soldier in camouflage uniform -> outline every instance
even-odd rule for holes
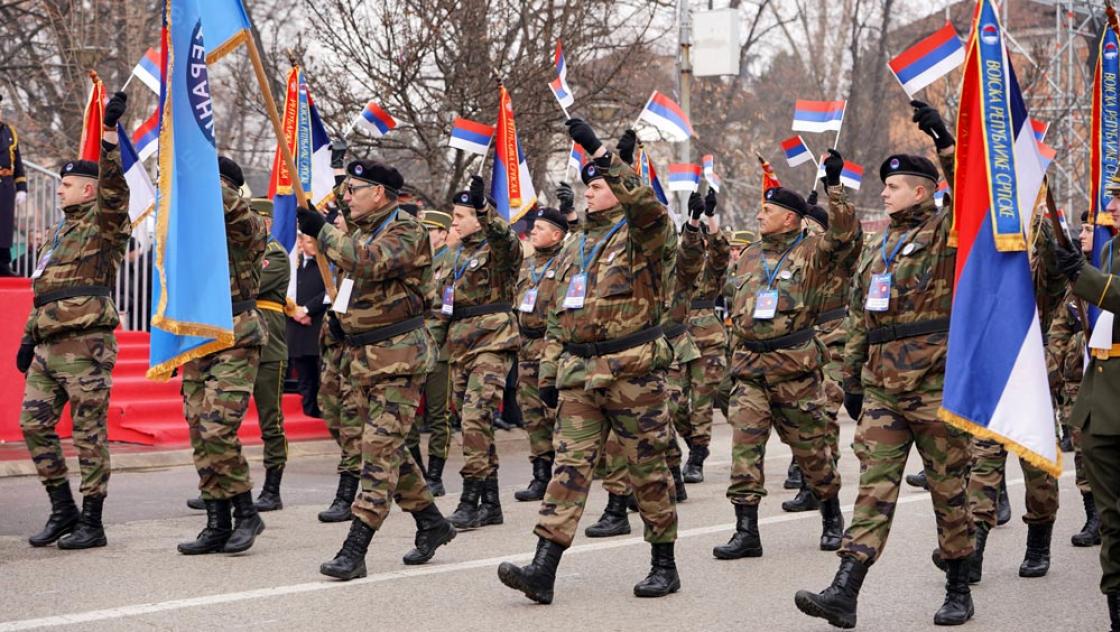
[[[730,251],[728,270],[717,310],[721,315],[726,332],[731,323],[728,309],[738,284],[737,265],[742,253],[757,237],[753,232],[743,230],[731,231],[729,239]],[[714,404],[727,418],[732,382],[730,371],[725,371],[714,398]],[[727,342],[724,351],[727,365],[730,365],[732,336],[726,336]]]
[[[110,472],[110,460],[107,432],[107,411],[117,350],[114,330],[120,320],[110,294],[131,233],[128,186],[124,178],[115,124],[126,109],[126,95],[118,92],[106,105],[99,164],[83,160],[67,162],[61,170],[58,196],[63,215],[33,274],[34,307],[28,317],[17,358],[17,369],[27,377],[19,422],[25,442],[51,502],[51,513],[43,529],[28,539],[37,548],[57,541],[60,549],[81,549],[107,545],[101,518]],[[73,441],[79,456],[83,507],[80,515],[73,499],[59,437],[55,429],[67,401],[72,405]]]
[[[464,483],[459,505],[449,519],[459,529],[470,529],[503,523],[498,484],[498,461],[492,419],[502,403],[504,388],[520,344],[512,303],[523,256],[518,237],[486,202],[481,178],[473,175],[469,190],[454,195],[452,228],[462,239],[453,256],[451,273],[440,288],[434,308],[440,317],[432,326],[433,335],[441,346],[445,344],[450,362],[453,401],[461,416],[464,463],[461,473]]]
[[[848,332],[844,361],[845,409],[859,423],[853,448],[861,464],[860,486],[852,521],[844,537],[840,567],[831,585],[822,592],[798,591],[794,600],[801,611],[841,627],[855,627],[858,594],[868,568],[880,557],[886,542],[905,464],[912,444],[916,444],[927,472],[942,556],[947,560],[945,602],[933,618],[937,625],[962,624],[974,615],[966,561],[973,551],[972,525],[966,494],[969,465],[969,436],[937,418],[942,396],[956,251],[949,243],[951,216],[948,208],[938,211],[933,199],[938,179],[937,166],[922,156],[894,155],[881,165],[884,207],[891,218],[879,244],[868,243],[857,266],[846,325]],[[947,181],[953,182],[954,141],[937,112],[921,102],[912,102],[919,128],[934,139]]]
[[[249,549],[265,527],[253,503],[249,469],[237,433],[248,407],[260,362],[262,348],[267,344],[269,333],[256,306],[263,258],[268,237],[263,218],[251,210],[249,202],[240,195],[245,180],[238,164],[226,157],[219,157],[218,163],[225,218],[234,329],[234,346],[192,360],[183,365],[181,389],[185,416],[190,432],[194,463],[199,475],[199,486],[207,514],[207,524],[194,541],[179,543],[179,553],[191,555],[219,552],[238,553]],[[231,528],[230,517],[231,504],[236,523]]]
[[[414,422],[424,378],[434,365],[437,350],[424,324],[432,296],[431,250],[426,231],[415,217],[399,210],[397,199],[404,182],[398,170],[375,161],[361,160],[349,163],[344,202],[349,208],[354,229],[348,233],[326,224],[323,216],[311,209],[298,209],[299,230],[317,239],[321,250],[341,271],[340,291],[332,307],[343,331],[347,369],[341,395],[345,407],[352,407],[363,422],[361,488],[351,508],[353,516],[348,536],[333,560],[320,565],[320,573],[346,581],[367,575],[365,557],[374,534],[388,516],[392,499],[413,516],[416,524],[415,548],[404,556],[404,564],[422,564],[433,558],[436,548],[452,540],[457,533],[437,508],[421,470],[404,444]]]
[[[567,122],[570,136],[594,158],[582,170],[588,208],[585,230],[564,247],[557,270],[557,303],[549,317],[539,380],[542,402],[557,408],[556,465],[541,506],[535,533],[540,538],[533,561],[523,568],[504,561],[497,570],[501,582],[540,603],[551,603],[556,570],[563,551],[571,544],[589,492],[592,472],[610,428],[618,435],[629,462],[629,476],[652,549],[652,567],[647,577],[633,588],[638,597],[660,597],[680,589],[674,554],[677,518],[665,452],[672,437],[665,402],[665,371],[672,359],[671,350],[663,335],[662,318],[665,249],[668,213],[655,194],[621,159],[609,153],[586,122],[573,118]]]
[[[533,477],[528,487],[515,493],[516,501],[538,501],[543,498],[545,489],[551,477],[554,458],[553,441],[555,421],[554,411],[541,402],[538,384],[539,366],[544,349],[544,337],[548,314],[553,307],[556,283],[556,263],[568,229],[567,220],[559,210],[545,207],[536,211],[530,235],[530,242],[534,250],[533,256],[525,259],[517,284],[518,319],[521,338],[521,348],[518,354],[518,375],[517,395],[529,440]]]

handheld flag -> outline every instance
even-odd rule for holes
[[[376,102],[371,100],[354,120],[352,126],[362,129],[374,136],[379,138],[385,136],[388,132],[396,127],[397,123],[390,114],[379,106]]]
[[[153,211],[156,198],[155,190],[147,171],[143,168],[142,160],[126,134],[122,124],[118,122],[118,134],[122,165],[124,176],[129,188],[129,215],[134,228],[149,214]]]
[[[657,174],[655,167],[648,153],[640,143],[636,149],[635,160],[636,167],[643,184],[649,186],[653,189],[658,200],[664,205],[669,206],[668,197]]]
[[[941,209],[944,205],[945,197],[949,192],[949,186],[947,181],[943,180],[940,181],[937,189],[934,194],[934,200],[937,207]]]
[[[792,168],[804,163],[813,161],[812,154],[804,140],[800,135],[796,135],[781,141],[780,145],[787,161],[788,166]]]
[[[102,132],[104,110],[108,97],[105,87],[96,72],[91,70],[89,74],[92,84],[83,116],[83,129],[79,147],[79,158],[97,162],[100,156],[100,147]]]
[[[159,66],[159,52],[154,48],[149,48],[134,68],[131,74],[139,80],[150,89],[158,95],[160,87]]]
[[[1093,227],[1092,251],[1089,259],[1094,266],[1101,267],[1105,245],[1111,240],[1115,227],[1112,216],[1104,211],[1109,203],[1107,188],[1109,179],[1120,166],[1119,148],[1116,140],[1120,133],[1120,44],[1116,29],[1116,13],[1109,6],[1106,10],[1107,21],[1098,40],[1092,87],[1091,123],[1089,140],[1090,150],[1090,175],[1089,220]],[[1090,324],[1094,331],[1105,329],[1096,327],[1097,320],[1104,313],[1097,306],[1090,304],[1088,310]]]
[[[1040,160],[1040,167],[1042,172],[1045,173],[1050,165],[1056,157],[1056,149],[1040,141],[1038,143],[1038,149]]]
[[[166,380],[177,366],[234,344],[224,212],[218,172],[213,113],[206,66],[197,50],[204,50],[199,0],[165,0],[163,7],[164,44],[161,53],[161,76],[160,175],[157,199],[155,263],[157,272],[153,276],[152,315],[149,379]]]
[[[816,133],[841,130],[847,102],[842,100],[834,101],[812,101],[800,99],[796,101],[792,130]]]
[[[485,156],[493,139],[495,128],[490,126],[460,117],[456,117],[453,122],[448,146],[471,153]]]
[[[570,88],[567,83],[567,70],[566,61],[563,53],[562,44],[559,40],[556,46],[554,57],[554,63],[557,75],[556,79],[550,82],[549,86],[554,96],[567,116],[567,108],[571,107],[574,103],[574,96]]]
[[[135,147],[138,157],[141,162],[146,161],[151,155],[155,154],[158,147],[160,112],[158,103],[151,116],[139,125],[134,132],[131,138],[132,143]]]
[[[939,418],[979,438],[992,438],[1034,465],[1056,477],[1061,473],[1040,323],[1030,265],[1023,232],[1044,178],[1039,168],[1038,146],[1005,44],[1003,30],[992,0],[978,0],[968,43],[957,128],[956,167],[952,190],[953,222],[952,244],[957,246],[955,279],[946,363],[943,400]]]
[[[251,39],[251,24],[241,0],[206,0],[204,17],[206,46],[206,63],[212,64]]]
[[[859,190],[862,182],[864,168],[860,165],[851,161],[845,160],[840,179],[841,185],[855,190]],[[818,179],[825,177],[824,161],[828,156],[828,154],[823,154],[818,162],[818,168],[817,175]]]
[[[765,192],[773,188],[777,188],[782,186],[780,181],[774,172],[771,164],[762,157],[760,153],[756,155],[762,169],[762,180],[761,191],[765,202]]]
[[[888,67],[902,87],[911,98],[925,87],[941,78],[963,63],[965,58],[964,48],[952,24],[947,21],[944,26],[936,32],[920,41],[888,62]]]
[[[672,100],[655,90],[652,94],[637,119],[644,120],[675,141],[680,142],[696,135],[688,118],[680,107]]]
[[[1050,125],[1049,123],[1032,118],[1031,121],[1031,125],[1037,141],[1041,143],[1044,142],[1047,133]]]
[[[701,178],[701,166],[691,163],[670,163],[669,168],[669,189],[672,191],[679,191],[694,192],[698,190]]]
[[[573,141],[571,147],[568,160],[568,169],[574,171],[578,174],[587,163],[589,159],[583,147]]]
[[[499,88],[499,112],[497,124],[496,148],[491,180],[491,194],[495,201],[500,216],[511,224],[520,219],[536,202],[536,196],[526,159],[518,138],[511,98],[502,84]]]
[[[703,173],[706,180],[711,188],[718,193],[720,190],[721,180],[714,170],[714,155],[710,154],[702,156]]]

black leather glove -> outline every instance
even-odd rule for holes
[[[345,157],[348,149],[348,145],[346,141],[342,139],[336,139],[331,142],[331,152],[330,165],[332,169],[340,169],[345,167]]]
[[[844,165],[844,160],[840,153],[833,149],[829,149],[829,155],[824,159],[825,181],[827,186],[836,186],[840,184],[840,178]]]
[[[627,164],[633,164],[634,158],[634,149],[636,148],[637,138],[635,131],[631,129],[627,129],[623,134],[616,145],[616,149],[620,158]]]
[[[602,144],[589,124],[578,118],[573,118],[566,121],[569,136],[577,143],[582,146],[589,156],[595,154],[602,146]]]
[[[937,110],[922,101],[913,100],[909,103],[914,110],[912,121],[918,124],[919,130],[933,138],[936,149],[941,150],[953,146],[955,141]]]
[[[704,212],[705,205],[702,197],[696,190],[689,195],[688,205],[689,215],[691,220],[698,220]]]
[[[128,98],[126,93],[122,92],[116,92],[109,100],[103,112],[103,123],[106,128],[116,128],[117,123],[126,111]]]
[[[704,214],[712,218],[715,214],[715,210],[717,207],[717,195],[714,189],[709,188],[704,199]]]
[[[17,353],[16,366],[20,373],[27,373],[34,358],[34,352],[35,344],[31,342],[22,342]]]
[[[560,182],[556,190],[556,195],[559,202],[559,208],[560,212],[566,215],[574,211],[575,203],[575,199],[574,192],[570,185],[566,182]]]
[[[308,202],[308,208],[305,209],[301,207],[297,208],[297,220],[298,226],[301,232],[313,238],[317,238],[321,230],[326,223],[324,216],[318,212],[310,202]]]
[[[555,387],[544,387],[539,389],[539,396],[543,404],[550,409],[555,410],[558,406],[558,389]]]
[[[858,420],[862,412],[864,395],[845,392],[843,404],[846,411],[853,420]]]
[[[472,207],[478,212],[483,211],[486,207],[486,200],[484,182],[481,176],[476,175],[472,175],[469,186],[469,190]]]
[[[1056,243],[1054,250],[1058,268],[1062,273],[1070,279],[1071,283],[1075,283],[1079,275],[1086,260],[1079,248]]]
[[[336,341],[342,342],[345,338],[345,333],[343,329],[336,313],[332,311],[327,312],[328,318],[328,329]]]
[[[806,199],[808,205],[813,206],[817,205],[819,196],[817,191],[815,188],[808,196]]]

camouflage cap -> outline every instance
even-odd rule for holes
[[[267,198],[252,198],[250,201],[250,206],[254,212],[263,217],[272,219],[273,215],[273,201]]]
[[[451,215],[445,212],[436,210],[427,210],[423,212],[421,222],[427,226],[438,229],[449,230],[451,225],[452,219]]]

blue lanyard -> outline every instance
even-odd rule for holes
[[[547,272],[550,267],[555,260],[557,255],[554,255],[545,265],[539,274],[534,270],[530,269],[530,276],[532,284],[535,288],[537,286]]]
[[[458,281],[463,275],[470,264],[469,260],[460,267],[459,262],[463,248],[461,243],[457,248],[455,261],[453,265],[454,277],[454,281]],[[485,239],[480,246],[479,249],[487,243]]]
[[[397,209],[392,212],[375,230],[366,243],[367,246],[386,228],[389,223],[397,218],[400,209]]]
[[[585,253],[585,247],[587,235],[584,232],[581,236],[580,247],[580,272],[584,273],[589,265],[596,259],[600,251],[610,240],[617,231],[627,222],[626,218],[623,218],[613,226],[609,232],[593,248],[589,257]]]
[[[892,262],[905,243],[907,243],[907,238],[911,232],[908,231],[903,234],[893,249],[889,257],[886,254],[886,248],[889,235],[889,231],[884,231],[883,238],[881,245],[881,258],[884,264],[884,272],[889,272]]]
[[[767,280],[767,289],[771,289],[775,279],[782,267],[787,256],[804,238],[804,233],[801,233],[795,241],[781,256],[777,262],[775,268],[771,271],[764,255],[760,258]]]
[[[60,233],[65,221],[65,215],[59,221],[55,229],[53,239],[52,247],[52,251],[58,248],[60,241]]]

